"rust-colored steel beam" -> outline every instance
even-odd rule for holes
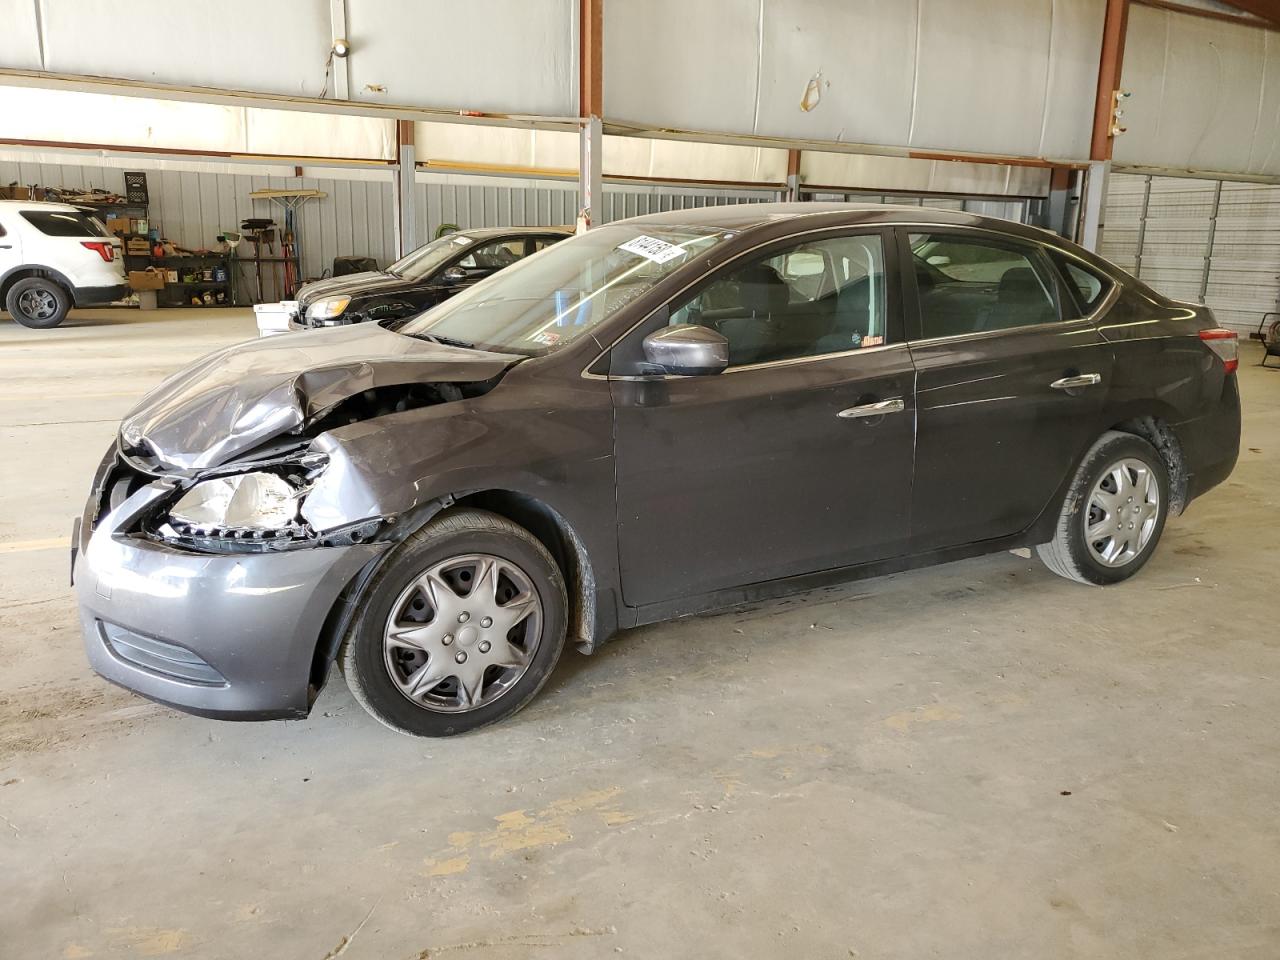
[[[1094,120],[1090,156],[1093,161],[1111,160],[1113,144],[1111,130],[1114,92],[1120,87],[1129,7],[1129,0],[1107,0],[1095,105]]]
[[[603,0],[579,0],[579,60],[580,66],[579,89],[579,113],[581,117],[604,117],[603,90],[603,65],[602,58],[603,36]]]
[[[1220,10],[1197,7],[1173,0],[1132,0],[1133,3],[1155,9],[1159,9],[1181,14],[1260,29],[1275,31],[1280,31],[1280,24],[1273,20],[1263,19],[1253,16],[1241,16]]]
[[[1280,27],[1280,0],[1223,0],[1227,5],[1243,11],[1268,22],[1275,27]]]

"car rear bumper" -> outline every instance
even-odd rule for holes
[[[81,519],[74,574],[86,652],[92,668],[104,678],[144,696],[194,714],[225,719],[259,719],[306,716],[314,696],[311,680],[313,663],[324,626],[341,593],[362,568],[386,548],[386,544],[363,544],[256,554],[209,554],[188,552],[120,532],[167,491],[152,485],[136,492],[90,531],[91,512]]]
[[[122,282],[118,284],[103,286],[76,286],[73,290],[73,299],[75,306],[80,307],[114,302],[123,299],[129,295],[130,289],[128,283]]]
[[[1176,430],[1182,449],[1187,476],[1187,503],[1226,480],[1234,468],[1239,454],[1241,419],[1240,400],[1236,375],[1224,377],[1221,400],[1208,415],[1177,425]]]

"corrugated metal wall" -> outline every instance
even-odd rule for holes
[[[1206,297],[1220,321],[1254,331],[1264,313],[1280,309],[1280,186],[1239,182],[1223,182],[1214,235],[1213,256]]]
[[[217,173],[194,170],[148,169],[150,225],[178,245],[192,249],[215,247],[218,234],[225,230],[239,230],[240,221],[249,217],[268,217],[283,225],[283,211],[268,200],[250,200],[249,192],[259,189],[318,189],[328,196],[307,202],[300,215],[304,275],[315,276],[331,268],[335,255],[366,255],[385,265],[395,260],[395,231],[390,173],[380,180],[269,176],[250,173]],[[0,183],[106,189],[123,193],[123,168],[93,164],[51,163],[0,159]],[[241,294],[257,288],[252,264],[240,264],[237,288]],[[265,294],[271,295],[270,273],[265,273]],[[243,257],[253,254],[247,244],[237,252]],[[131,168],[146,169],[145,161]]]
[[[1110,177],[1100,253],[1168,296],[1207,303],[1222,324],[1242,330],[1256,330],[1263,313],[1275,310],[1280,299],[1280,186],[1205,179],[1114,174]]]
[[[152,220],[169,239],[186,247],[210,246],[222,230],[238,230],[243,218],[267,216],[283,227],[284,210],[270,201],[248,198],[251,191],[261,189],[316,189],[327,196],[306,202],[298,216],[303,272],[309,278],[330,270],[335,256],[351,255],[370,256],[384,266],[395,260],[395,229],[390,178],[384,181],[216,174],[162,171],[149,173]],[[264,296],[269,300],[283,296],[279,266],[264,265]],[[242,291],[257,291],[253,264],[241,263],[237,287]],[[253,255],[251,246],[243,243],[237,253],[242,258]],[[263,256],[281,254],[278,238],[273,250],[262,249]]]
[[[489,226],[528,226],[573,225],[577,214],[577,195],[575,186],[565,181],[551,181],[445,177],[431,179],[422,174],[415,187],[420,221],[427,225],[421,236],[432,238],[443,224],[453,224],[461,230]],[[655,212],[711,205],[776,200],[777,194],[766,191],[694,190],[674,187],[632,187],[606,186],[604,193],[604,222]]]

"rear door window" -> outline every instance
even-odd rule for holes
[[[23,210],[19,215],[46,236],[85,238],[110,237],[103,224],[96,218],[80,212]]]
[[[1034,246],[983,234],[915,233],[908,235],[918,295],[923,339],[998,331],[1057,321],[1060,317],[1056,286],[1050,269]]]

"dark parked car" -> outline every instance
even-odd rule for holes
[[[384,270],[345,275],[304,285],[298,292],[298,313],[290,325],[291,329],[342,325],[370,321],[394,320],[414,315],[458,293],[482,279],[572,234],[568,228],[546,227],[529,228],[510,227],[469,230],[443,236],[414,250]]]
[[[1030,227],[940,210],[806,203],[679,210],[593,229],[497,275],[393,331],[374,324],[229,347],[163,382],[130,414],[99,468],[76,537],[75,576],[89,659],[104,677],[153,698],[205,716],[255,718],[305,715],[337,659],[355,696],[385,725],[419,735],[454,734],[514,713],[545,683],[567,639],[588,653],[620,629],[811,587],[1016,547],[1035,546],[1051,571],[1088,584],[1112,584],[1135,574],[1151,557],[1167,519],[1230,474],[1240,438],[1235,339],[1202,306],[1169,300],[1080,247]]]

